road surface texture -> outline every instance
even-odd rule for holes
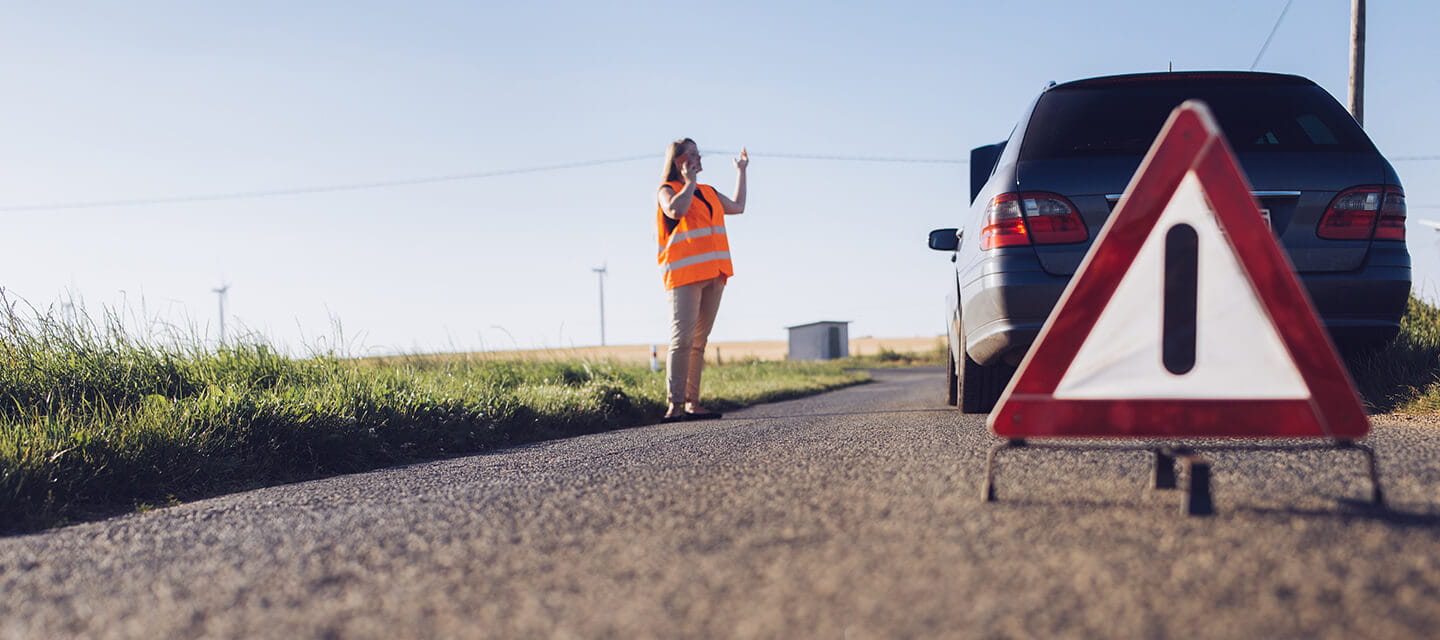
[[[1365,509],[1369,486],[1358,458],[1332,454],[1214,453],[1215,517],[1180,516],[1181,493],[1149,489],[1152,465],[1147,453],[1019,452],[1000,471],[998,504],[979,500],[989,436],[980,417],[965,417],[942,405],[943,372],[936,370],[876,371],[877,382],[819,396],[739,411],[723,420],[640,427],[473,456],[255,491],[0,541],[0,638],[316,637],[322,638],[457,637],[778,637],[1435,638],[1440,630],[1440,426],[1417,418],[1379,417],[1369,442],[1379,453],[1391,511]]]

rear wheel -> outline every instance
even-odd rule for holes
[[[989,366],[982,366],[971,359],[962,342],[961,347],[962,364],[958,367],[959,407],[963,413],[989,413],[996,404],[1015,371],[1013,367],[1000,363]]]

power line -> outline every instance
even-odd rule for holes
[[[248,199],[335,192],[364,190],[468,180],[519,174],[550,171],[621,163],[654,158],[653,154],[641,155],[543,166],[469,173],[431,177],[344,184],[181,196],[157,197],[119,200],[0,206],[0,212],[45,211],[137,206]]]
[[[969,159],[939,158],[890,157],[807,154],[783,153],[755,153],[756,157],[790,159],[890,163],[946,164],[969,164]],[[707,152],[717,154],[735,154],[739,151],[723,150],[707,150]]]
[[[1293,0],[1287,0],[1285,5],[1265,41],[1251,65],[1249,70],[1253,71],[1258,64],[1261,58],[1267,49],[1289,10]]]
[[[342,184],[177,196],[164,196],[143,198],[34,204],[0,205],[0,213],[71,210],[239,200],[377,189],[460,181],[624,163],[655,158],[653,154],[646,154],[551,165],[455,174],[438,176]],[[953,158],[840,155],[764,152],[752,154],[760,158],[859,162],[962,165],[970,163],[968,159]],[[1440,155],[1413,155],[1409,156],[1391,156],[1389,160],[1397,162],[1440,160]],[[709,154],[733,154],[737,151],[706,149]],[[1409,205],[1420,209],[1422,205]]]
[[[641,155],[532,167],[429,177],[342,184],[191,195],[57,203],[9,205],[0,206],[0,212],[29,212],[141,206],[251,199],[377,189],[479,179],[528,173],[544,172],[630,162],[655,158],[654,154]],[[899,163],[966,164],[969,160],[959,159],[822,155],[781,153],[761,153],[756,157],[820,160]],[[729,151],[707,150],[711,153],[727,154],[736,152]]]

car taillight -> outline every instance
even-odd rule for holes
[[[1013,192],[996,195],[987,206],[985,226],[982,231],[981,250],[988,250],[993,248],[1034,244],[1060,244],[1082,242],[1088,239],[1088,232],[1075,207],[1063,196],[1046,192]]]
[[[1397,186],[1362,186],[1345,190],[1334,199],[1325,212],[1317,228],[1317,236],[1327,239],[1352,240],[1364,240],[1372,238],[1379,240],[1404,240],[1404,228],[1406,209],[1403,191]]]
[[[1011,246],[1021,246],[1030,244],[1029,234],[1022,216],[1018,193],[1004,193],[993,198],[986,210],[985,225],[982,231],[981,246],[982,250]]]
[[[1380,215],[1374,236],[1375,240],[1403,241],[1405,237],[1406,206],[1404,193],[1399,187],[1387,186],[1381,206]]]

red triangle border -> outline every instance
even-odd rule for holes
[[[1259,212],[1248,182],[1204,103],[1189,100],[1174,111],[1064,293],[987,422],[996,435],[1007,438],[1042,437],[1324,437],[1346,439],[1365,437],[1370,425],[1351,380],[1291,266]],[[1243,270],[1310,392],[1310,399],[1217,398],[1213,399],[1056,399],[1054,392],[1184,177],[1194,171]]]

